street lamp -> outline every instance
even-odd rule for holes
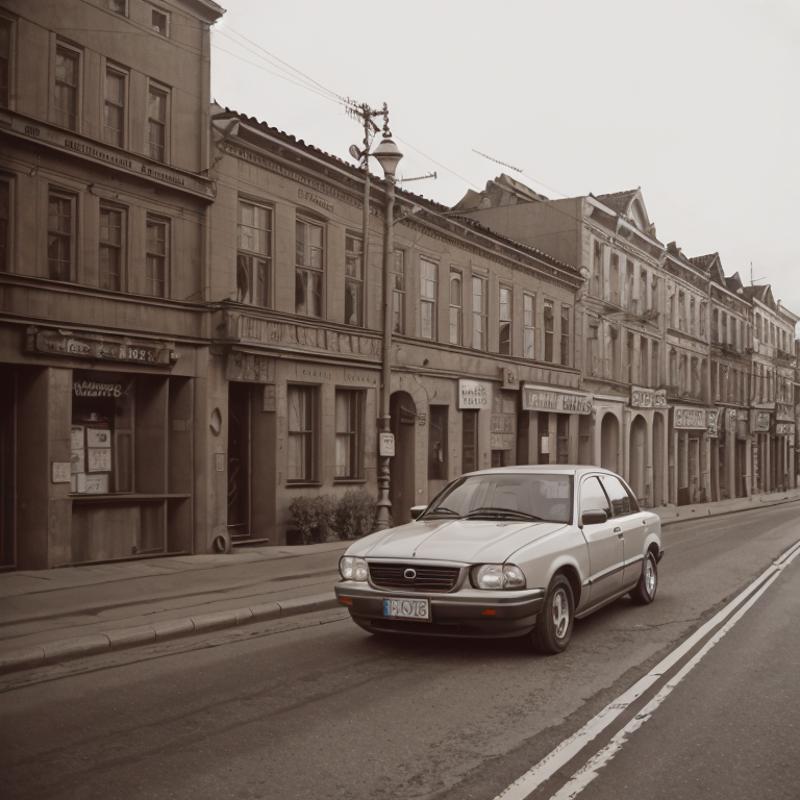
[[[379,428],[379,449],[380,465],[378,479],[379,496],[377,503],[376,529],[381,530],[391,526],[390,475],[390,459],[394,454],[394,442],[391,430],[390,403],[391,383],[391,371],[390,356],[393,327],[393,310],[391,280],[391,260],[394,255],[393,235],[395,194],[395,173],[402,154],[392,138],[388,125],[388,116],[384,117],[383,139],[372,153],[383,169],[386,182],[386,197],[382,278],[383,282],[383,311],[382,376]]]

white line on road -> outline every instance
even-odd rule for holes
[[[574,734],[562,742],[540,761],[500,793],[494,800],[523,800],[549,779],[626,710],[699,642],[715,629],[725,623],[751,594],[765,588],[800,551],[800,541],[778,559],[713,617],[661,661],[649,672],[629,689],[609,704]]]

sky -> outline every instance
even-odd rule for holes
[[[688,257],[718,251],[727,276],[738,271],[744,282],[771,282],[775,298],[800,315],[800,237],[796,221],[800,205],[800,8],[799,0],[669,0],[561,0],[409,0],[368,4],[339,0],[220,0],[227,12],[212,33],[212,96],[218,103],[254,117],[347,161],[350,144],[359,144],[363,133],[336,96],[389,108],[392,133],[404,155],[397,174],[404,179],[436,172],[438,178],[404,182],[402,187],[447,205],[455,204],[469,188],[479,189],[503,171],[551,198],[604,193],[639,187],[660,241],[676,241]],[[477,154],[475,150],[511,166],[503,166]]]

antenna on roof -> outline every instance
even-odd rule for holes
[[[401,178],[397,179],[397,183],[401,183],[421,180],[428,179],[437,179],[438,176],[436,170],[423,175],[419,176],[405,178]]]
[[[767,280],[766,278],[760,278],[754,279],[753,274],[753,264],[751,260],[750,265],[750,285],[754,287],[757,282]]]
[[[524,174],[524,170],[508,163],[493,157],[478,150],[473,148],[471,151],[484,158],[521,174]]]

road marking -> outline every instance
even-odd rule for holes
[[[785,552],[719,612],[663,659],[649,672],[625,692],[609,704],[574,734],[562,742],[540,761],[501,792],[493,800],[524,800],[573,758],[628,708],[696,645],[717,628],[725,624],[742,607],[731,627],[793,559],[800,554],[800,540]],[[715,635],[678,674],[682,679],[684,670],[693,667],[718,640]],[[572,798],[582,789],[583,785],[572,795],[563,795]],[[562,794],[557,794],[554,799],[561,800]],[[666,685],[656,697],[666,690]]]

